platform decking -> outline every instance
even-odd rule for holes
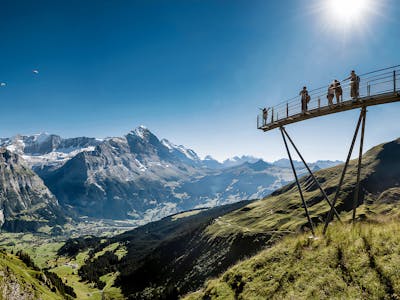
[[[309,110],[305,113],[299,113],[290,116],[259,127],[262,131],[268,131],[279,127],[298,122],[318,117],[327,115],[359,108],[366,106],[370,106],[389,103],[396,102],[400,102],[400,92],[394,93],[387,93],[371,96],[360,98],[354,101],[352,100],[348,100],[331,106],[326,106]]]

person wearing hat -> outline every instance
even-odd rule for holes
[[[301,95],[301,99],[302,113],[306,113],[307,109],[307,105],[310,100],[310,95],[309,97],[308,92],[306,87],[305,85],[301,91],[300,91],[299,95]]]

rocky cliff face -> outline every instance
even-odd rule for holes
[[[208,207],[245,200],[263,197],[292,179],[290,168],[267,163],[250,156],[236,157],[221,163],[209,157],[202,161],[193,150],[177,145],[165,139],[160,140],[147,128],[140,126],[122,137],[107,138],[103,140],[86,138],[66,139],[58,139],[52,135],[20,138],[24,145],[24,157],[43,179],[45,183],[63,205],[71,207],[81,214],[101,218],[134,218],[146,222],[155,220],[170,214],[196,207]],[[54,151],[36,155],[39,148]],[[14,148],[21,149],[15,146],[19,143],[13,142]]]
[[[3,271],[0,270],[0,293],[1,299],[16,300],[27,300],[36,299],[32,288],[29,284],[24,283],[24,284],[20,283],[17,278],[14,274],[8,267]]]
[[[38,156],[48,154],[52,152],[62,152],[66,153],[72,151],[98,145],[101,141],[97,139],[85,137],[67,138],[66,139],[54,134],[41,133],[29,136],[17,135],[11,138],[0,138],[0,145],[7,148],[13,152],[21,155],[34,156]]]
[[[86,215],[113,218],[139,217],[147,210],[156,208],[161,209],[167,206],[168,213],[174,212],[180,199],[174,192],[175,185],[188,176],[200,174],[196,169],[183,163],[178,159],[147,129],[140,128],[121,138],[111,138],[104,141],[92,151],[84,151],[75,156],[59,169],[42,175],[46,184],[55,194],[61,203],[72,206],[80,213]]]
[[[31,170],[17,154],[11,152],[4,148],[0,148],[0,205],[1,215],[0,222],[3,221],[3,229],[14,231],[36,230],[39,226],[49,223],[52,224],[65,221],[57,200],[44,184],[42,180]]]
[[[52,273],[40,270],[26,253],[19,251],[16,255],[8,253],[3,249],[0,249],[0,300],[29,300],[50,299],[55,300],[68,299],[72,299],[71,294],[74,295],[73,289],[65,285],[60,284],[61,280]]]
[[[83,137],[69,138],[65,139],[57,135],[44,133],[29,136],[19,135],[9,138],[0,138],[0,146],[5,147],[12,152],[22,156],[28,165],[37,173],[45,172],[50,169],[54,169],[60,167],[67,161],[79,153],[86,150],[93,150],[95,146],[100,144],[102,141],[94,138]]]
[[[209,207],[263,197],[293,179],[290,167],[285,160],[271,164],[250,156],[235,157],[220,163],[209,156],[201,160],[194,151],[181,145],[177,145],[165,139],[160,140],[147,128],[140,126],[122,137],[100,139],[81,137],[64,139],[59,136],[50,134],[40,134],[29,136],[18,135],[12,138],[0,138],[0,144],[12,152],[20,155],[31,169],[40,176],[51,191],[65,207],[71,208],[84,215],[103,218],[133,218],[143,223],[149,222],[179,211],[200,207]],[[298,170],[300,175],[305,172],[304,168]]]

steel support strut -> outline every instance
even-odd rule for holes
[[[365,107],[363,107],[360,114],[356,128],[352,141],[350,149],[344,166],[336,193],[334,198],[332,202],[332,206],[330,210],[326,219],[323,231],[323,234],[325,234],[330,221],[331,221],[333,214],[333,208],[334,208],[340,192],[344,179],[350,159],[354,146],[357,137],[361,122],[364,117],[364,111]]]
[[[355,191],[353,203],[353,212],[352,219],[353,223],[355,222],[356,212],[358,202],[359,198],[360,182],[360,176],[362,161],[363,146],[364,140],[365,127],[366,117],[366,111],[367,113],[366,107],[362,107],[362,124],[361,131],[360,144],[358,161],[357,176],[356,188]]]
[[[329,205],[334,211],[335,214],[339,221],[341,221],[340,217],[338,213],[330,201],[327,195],[316,178],[306,162],[298,149],[284,127],[281,127],[281,129],[286,136],[298,155],[306,168],[311,176],[316,185],[317,185],[323,196]]]
[[[297,173],[294,166],[290,151],[284,134],[284,128],[282,127],[280,127],[281,132],[282,136],[285,146],[290,162],[292,169],[296,182],[299,192],[302,202],[302,203],[304,207],[308,222],[310,225],[310,226],[313,236],[315,236],[315,233],[312,221],[309,214],[306,202],[305,202],[301,187],[298,178]]]

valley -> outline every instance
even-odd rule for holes
[[[8,206],[9,197],[3,198],[4,225],[0,237],[0,247],[8,259],[22,250],[35,264],[34,272],[50,272],[57,275],[66,289],[72,288],[78,299],[175,299],[188,294],[188,298],[234,298],[242,293],[251,298],[244,286],[252,288],[252,279],[245,277],[245,283],[231,283],[230,275],[223,275],[222,279],[208,280],[236,270],[234,264],[251,259],[261,251],[271,251],[289,239],[303,239],[310,235],[295,183],[290,183],[290,170],[285,159],[272,164],[259,160],[242,162],[238,165],[213,169],[190,165],[179,159],[171,168],[171,142],[167,147],[156,150],[155,145],[165,145],[147,130],[140,127],[134,135],[126,138],[136,140],[133,144],[111,141],[104,145],[98,140],[94,150],[83,150],[58,165],[51,163],[40,167],[33,165],[29,168],[29,161],[5,148],[2,153],[2,172],[11,179],[2,185],[4,192],[12,191],[25,209],[18,211],[18,206]],[[361,178],[362,193],[359,200],[358,218],[360,222],[379,223],[381,218],[392,218],[386,222],[396,222],[399,196],[400,139],[371,148],[364,156]],[[169,191],[184,196],[179,201],[170,197],[163,201],[158,200],[149,207],[145,200],[140,205],[145,211],[135,217],[131,214],[122,215],[113,211],[124,208],[126,214],[128,188],[115,188],[115,195],[124,195],[125,199],[103,200],[90,205],[88,198],[93,184],[100,186],[112,178],[122,184],[112,173],[134,178],[135,190],[142,178],[134,173],[154,174],[159,171],[157,182],[176,182],[175,186],[169,185]],[[319,225],[330,209],[309,175],[300,178],[313,223]],[[356,162],[352,160],[336,207],[344,223],[349,221],[355,181]],[[331,167],[322,169],[314,165],[315,175],[330,198],[335,191],[342,166],[334,166],[339,162],[320,162]],[[37,198],[34,193],[37,189],[49,199],[39,205],[31,205]],[[132,161],[141,160],[141,168],[129,170],[122,160]],[[312,245],[319,251],[326,238],[319,237]],[[91,216],[84,214],[93,204],[101,208]],[[187,180],[175,178],[190,171],[196,176]],[[262,194],[249,194],[242,191],[257,189]],[[64,191],[71,190],[77,198],[69,198],[72,194],[59,191],[56,185]],[[126,149],[121,153],[121,147],[132,147],[136,147],[133,153]],[[106,207],[109,211],[107,220],[101,212]],[[9,183],[14,182],[30,182],[32,186]],[[60,186],[59,176],[64,177],[65,187]],[[297,163],[296,167],[301,175],[304,171]],[[291,290],[282,289],[282,293],[291,294]],[[359,224],[361,232],[368,225]],[[165,209],[172,203],[175,210]],[[304,297],[315,293],[312,288]],[[154,193],[154,185],[146,191]],[[141,171],[144,165],[152,170]],[[260,188],[266,182],[270,188]],[[220,187],[225,189],[224,193],[217,192]],[[76,184],[82,185],[83,189],[76,188]],[[203,290],[194,294],[189,294],[199,289]],[[14,226],[7,225],[12,219]],[[156,158],[160,163],[154,166]],[[243,285],[236,290],[236,284]],[[56,287],[55,293],[62,293]],[[284,283],[289,289],[290,283]]]
[[[380,234],[379,224],[386,224],[391,228],[396,228],[399,215],[400,139],[371,148],[364,156],[361,178],[362,193],[359,200],[357,231],[350,226],[353,192],[355,183],[356,161],[351,161],[343,189],[338,201],[337,208],[344,223],[330,226],[328,236],[323,238],[318,227],[318,238],[314,241],[309,239],[310,233],[296,186],[291,183],[277,190],[263,200],[243,201],[207,209],[197,209],[173,215],[132,229],[120,227],[117,221],[114,228],[101,234],[81,235],[85,231],[94,233],[90,228],[106,228],[111,224],[87,220],[81,223],[81,230],[69,231],[67,225],[60,231],[68,234],[51,236],[48,232],[30,234],[24,233],[2,233],[0,244],[9,253],[24,249],[40,267],[48,268],[72,286],[81,299],[99,299],[100,295],[117,299],[175,299],[205,287],[188,298],[234,299],[243,292],[246,297],[259,297],[251,292],[258,279],[244,275],[224,275],[222,279],[208,280],[224,274],[236,274],[236,269],[230,267],[241,261],[253,265],[252,260],[286,247],[291,251],[301,251],[289,245],[306,245],[304,249],[317,249],[311,255],[328,247],[331,239],[344,239],[345,232],[357,241],[368,232],[373,235]],[[329,209],[316,187],[307,175],[300,179],[314,225],[321,223]],[[333,195],[341,169],[341,165],[317,171],[315,175],[329,196]],[[290,281],[276,296],[298,293]],[[305,291],[304,298],[314,294],[316,287]],[[368,290],[371,296],[379,295],[379,291]],[[323,294],[328,297],[332,290],[327,287]],[[244,280],[231,283],[232,278],[240,278]],[[376,231],[371,228],[377,223]],[[276,279],[278,275],[274,273],[272,277]],[[388,269],[393,264],[389,262]]]

